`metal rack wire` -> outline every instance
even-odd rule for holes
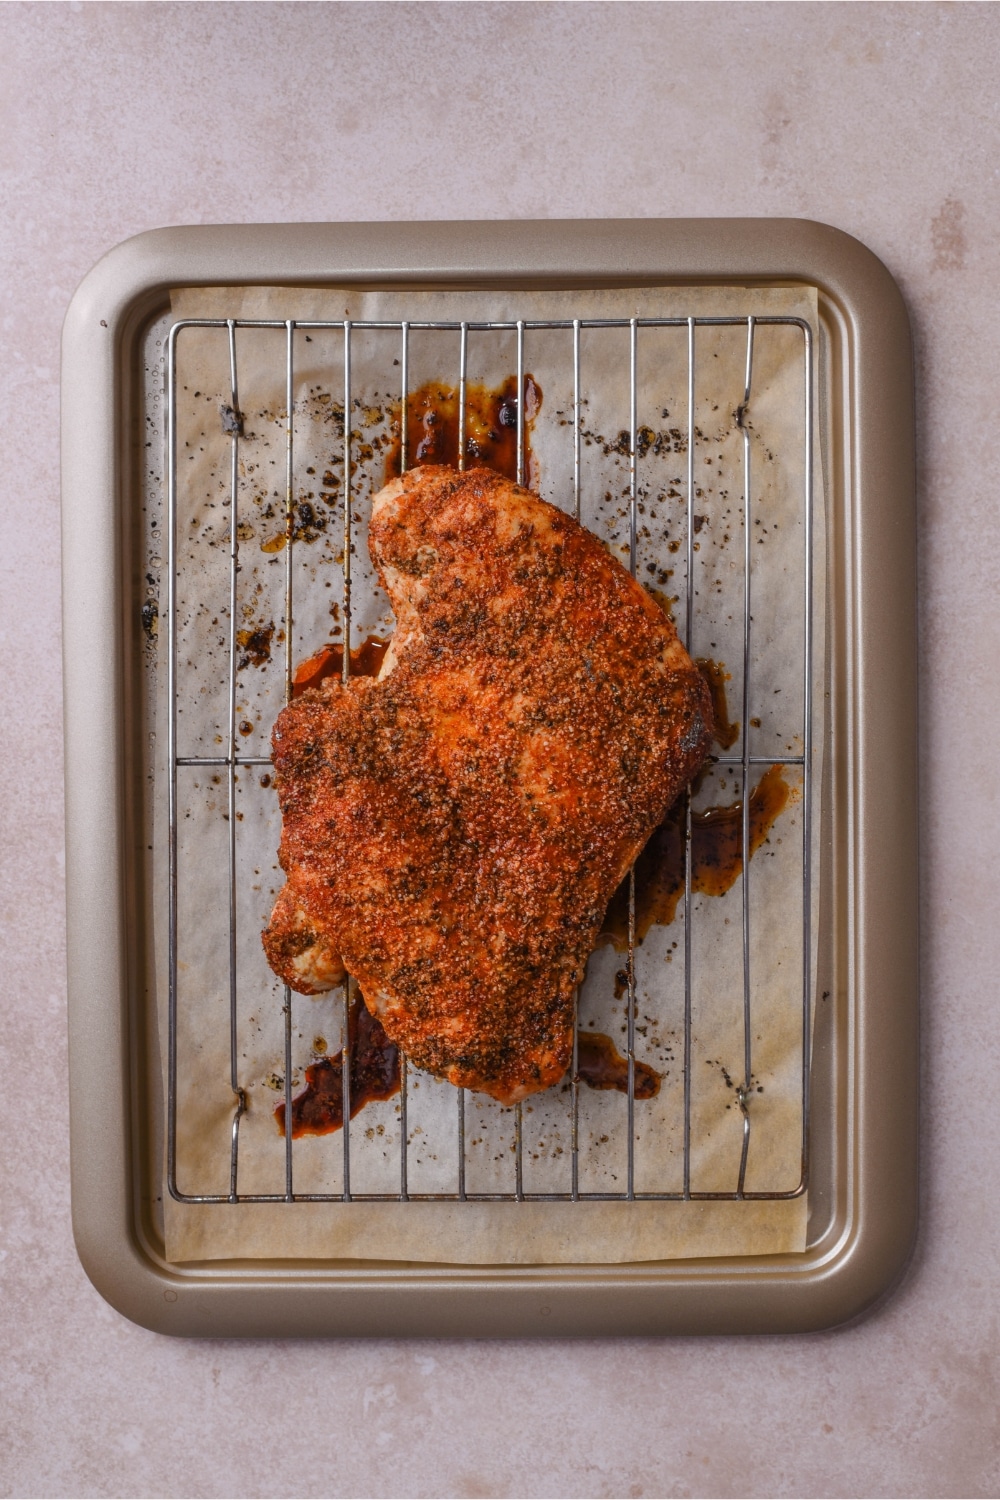
[[[795,1198],[806,1190],[809,1172],[809,1072],[811,1019],[813,740],[813,478],[814,338],[808,322],[791,316],[660,318],[487,321],[344,321],[237,319],[181,320],[172,325],[167,345],[167,691],[169,702],[167,761],[169,989],[167,1163],[168,1190],[177,1201],[193,1203],[389,1200],[734,1200]],[[352,339],[356,332],[377,330],[399,334],[402,468],[407,467],[411,333],[429,331],[458,335],[459,467],[465,466],[469,331],[515,334],[517,389],[517,480],[523,483],[525,470],[525,336],[537,330],[564,330],[572,334],[573,396],[572,419],[574,512],[581,517],[582,331],[617,329],[629,340],[629,567],[636,574],[640,465],[637,361],[640,337],[645,330],[673,328],[687,332],[686,578],[694,579],[697,330],[709,326],[743,327],[746,340],[743,402],[736,417],[742,429],[743,598],[742,752],[714,758],[742,780],[743,1079],[735,1089],[742,1120],[742,1143],[736,1187],[728,1192],[692,1189],[692,808],[690,794],[685,799],[684,883],[683,1188],[673,1193],[635,1190],[636,897],[634,869],[629,875],[627,982],[627,1181],[622,1192],[587,1192],[580,1188],[580,1120],[578,1038],[575,1032],[570,1079],[572,1121],[569,1182],[565,1192],[525,1191],[522,1106],[514,1109],[515,1185],[512,1193],[475,1193],[466,1189],[466,1091],[456,1090],[455,1191],[417,1194],[408,1186],[407,1061],[401,1056],[399,1187],[394,1193],[352,1193],[348,1017],[355,987],[349,978],[343,994],[343,1191],[325,1194],[295,1192],[293,1132],[285,1130],[285,1192],[265,1194],[239,1192],[239,1129],[248,1105],[238,1066],[236,777],[239,767],[269,767],[269,757],[241,756],[237,749],[237,582],[239,566],[238,499],[241,431],[239,421],[232,422],[230,461],[228,728],[223,756],[178,755],[177,715],[177,589],[178,569],[177,340],[185,328],[219,329],[228,339],[231,409],[240,412],[235,333],[244,327],[285,330],[285,473],[284,670],[285,702],[291,701],[293,680],[294,412],[294,337],[297,331],[342,332],[344,393],[343,514],[343,680],[350,674],[352,513]],[[756,330],[762,325],[785,325],[801,331],[804,401],[802,413],[804,592],[801,602],[804,636],[802,754],[782,756],[784,763],[800,767],[803,784],[802,840],[801,1176],[791,1191],[751,1191],[745,1186],[752,1124],[753,1031],[751,1006],[750,777],[754,767],[774,764],[773,758],[749,754],[752,617],[751,436],[741,417],[751,402]],[[233,1104],[229,1194],[184,1194],[177,1183],[178,1035],[178,770],[188,767],[219,767],[227,777],[230,1078]],[[292,1119],[292,994],[284,988],[285,1120]],[[686,590],[685,639],[693,639],[695,590]]]

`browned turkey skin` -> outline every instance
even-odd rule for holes
[[[392,482],[375,498],[368,545],[396,615],[397,630],[379,677],[325,682],[284,709],[274,726],[273,749],[283,821],[280,861],[289,878],[262,938],[270,965],[294,990],[314,994],[355,975],[368,1005],[414,1065],[510,1104],[561,1079],[571,1059],[574,997],[611,895],[674,799],[701,765],[710,743],[713,715],[708,688],[660,608],[596,538],[569,516],[490,470],[423,467]]]

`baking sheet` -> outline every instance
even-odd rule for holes
[[[176,1261],[266,1256],[465,1263],[611,1262],[702,1255],[779,1253],[804,1249],[806,1197],[758,1202],[165,1204],[167,1256]],[[185,1194],[228,1194],[233,1103],[230,1079],[226,770],[188,767],[178,770],[178,1185]],[[754,504],[751,753],[775,758],[803,753],[803,404],[800,330],[758,326],[750,413]],[[227,731],[230,441],[223,409],[231,404],[228,331],[185,329],[178,338],[178,748],[180,755],[223,755]],[[792,799],[750,867],[754,1071],[747,1190],[791,1191],[800,1174],[803,947],[801,773],[786,769]],[[284,693],[284,588],[285,328],[237,331],[240,409],[244,415],[236,528],[240,543],[238,712],[241,753],[262,756]],[[751,314],[803,317],[817,330],[815,295],[807,289],[698,289],[585,293],[378,293],[232,288],[176,293],[174,316],[460,320]],[[265,964],[258,937],[282,878],[275,862],[280,820],[266,770],[240,771],[237,786],[238,1075],[250,1106],[240,1124],[239,1193],[283,1193],[286,1153],[273,1116],[284,1090],[283,992]],[[696,619],[691,653],[725,663],[731,716],[742,717],[742,435],[733,416],[743,397],[746,328],[697,329]],[[294,661],[302,660],[343,630],[343,332],[297,330],[294,347]],[[732,1082],[743,1077],[741,882],[723,896],[692,899],[692,1190],[734,1191],[743,1129]],[[639,332],[638,392],[642,445],[637,573],[683,624],[685,614],[687,328]],[[663,1075],[659,1095],[635,1105],[635,1191],[679,1193],[683,1184],[683,911],[669,927],[653,927],[637,951],[637,1055]],[[583,330],[580,353],[584,388],[582,518],[621,558],[628,555],[628,330]],[[366,553],[366,505],[383,480],[399,379],[399,333],[355,331],[352,338],[353,456],[352,642],[392,628]],[[525,362],[543,396],[530,436],[539,493],[572,508],[572,333],[561,330],[525,334]],[[408,1108],[410,1193],[456,1191],[456,1091],[411,1069]],[[580,1191],[621,1192],[627,1150],[625,1097],[580,1088]],[[564,1084],[524,1106],[524,1191],[568,1192],[571,1094]],[[470,1093],[466,1100],[468,1192],[513,1192],[513,1112]],[[399,1191],[399,1098],[367,1106],[351,1126],[351,1191]],[[609,1033],[624,1051],[623,954],[605,944],[592,956],[580,1003],[581,1025]],[[293,1089],[314,1057],[340,1047],[343,999],[293,996]],[[344,1182],[340,1133],[295,1141],[295,1193],[340,1193]],[[458,333],[411,333],[409,385],[458,381]],[[469,380],[497,386],[516,368],[513,334],[469,333]],[[816,467],[814,745],[822,746],[824,586],[822,489]],[[161,807],[156,831],[158,1015],[165,1026],[165,821]],[[739,796],[738,769],[716,767],[699,792],[698,805],[730,803]],[[162,658],[158,746],[165,744]]]

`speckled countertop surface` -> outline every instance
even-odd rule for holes
[[[997,1150],[998,790],[988,771],[998,730],[1000,430],[1000,109],[995,80],[1000,12],[994,5],[117,5],[5,5],[0,14],[0,299],[0,527],[0,730],[5,785],[0,796],[0,1059],[4,1075],[0,1196],[0,1486],[4,1495],[320,1496],[995,1495],[1000,1487],[1000,1347],[997,1304],[1000,1156]],[[919,416],[923,967],[923,1219],[915,1260],[895,1297],[855,1328],[806,1338],[513,1343],[176,1343],[128,1324],[93,1292],[73,1252],[65,1107],[58,487],[58,338],[72,290],[103,251],[134,232],[162,224],[312,219],[636,215],[798,215],[832,222],[868,243],[900,281],[916,334]],[[46,434],[24,459],[27,425]]]

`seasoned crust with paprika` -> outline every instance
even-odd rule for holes
[[[509,1104],[560,1079],[572,1053],[574,997],[611,895],[658,823],[705,758],[712,733],[709,689],[657,604],[592,534],[563,512],[490,470],[423,467],[394,480],[374,500],[368,546],[396,614],[397,630],[378,677],[324,682],[284,709],[274,727],[273,748],[283,820],[280,862],[289,876],[263,940],[271,966],[294,988],[311,994],[340,982],[344,969],[356,976],[367,1004],[414,1065]]]

